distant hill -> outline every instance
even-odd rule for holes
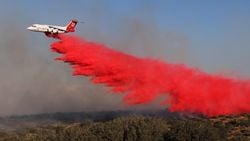
[[[128,111],[123,110],[119,111],[112,111],[90,112],[79,112],[57,113],[47,113],[32,115],[12,116],[0,118],[0,131],[6,131],[6,130],[10,131],[39,126],[50,125],[50,124],[71,123],[89,121],[97,122],[98,121],[106,121],[114,119],[114,118],[123,117],[134,115],[140,115],[153,117],[157,117],[173,119],[178,118],[182,118],[186,117],[181,114],[175,113],[171,113],[166,110],[152,110]]]
[[[25,116],[16,116],[1,118],[0,123],[1,130],[0,135],[0,141],[66,141],[85,140],[89,141],[93,140],[108,141],[131,141],[138,140],[149,141],[153,140],[157,141],[160,140],[181,141],[185,140],[189,141],[208,140],[206,141],[215,140],[235,140],[250,141],[250,115],[246,114],[235,116],[221,116],[208,118],[201,116],[187,114],[169,113],[165,110],[159,110],[157,111],[119,111],[97,112],[62,113],[44,114]]]

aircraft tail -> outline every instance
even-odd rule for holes
[[[66,31],[69,32],[74,32],[75,30],[75,28],[78,22],[77,20],[71,20],[66,26]]]

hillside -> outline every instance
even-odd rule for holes
[[[139,111],[135,112],[129,111],[119,111],[115,112],[96,112],[66,113],[46,114],[27,116],[5,117],[0,120],[1,130],[0,137],[0,141],[45,141],[43,140],[52,141],[64,141],[87,140],[114,141],[131,141],[138,140],[149,141],[153,140],[157,141],[160,140],[181,141],[185,140],[189,141],[208,140],[206,141],[215,140],[240,140],[244,141],[250,140],[250,115],[245,114],[238,116],[223,116],[207,118],[193,115],[186,115],[161,111]]]

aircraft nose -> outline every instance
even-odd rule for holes
[[[29,30],[34,30],[34,28],[30,26],[31,27],[26,28]]]

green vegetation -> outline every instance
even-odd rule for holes
[[[135,115],[116,117],[114,119],[110,119],[106,121],[99,121],[87,120],[80,122],[69,123],[65,122],[50,124],[45,126],[41,126],[4,132],[3,130],[0,134],[0,141],[86,141],[155,141],[219,141],[230,140],[245,141],[250,140],[250,115],[245,115],[230,117],[220,116],[222,117],[206,118],[174,118],[170,119],[162,117]]]

